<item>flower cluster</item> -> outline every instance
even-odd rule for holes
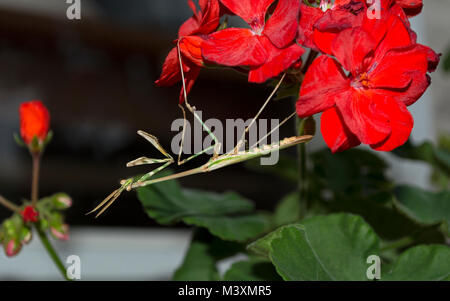
[[[36,173],[33,171],[33,180],[36,180],[36,185],[32,185],[32,196],[30,201],[26,200],[22,206],[18,206],[4,198],[0,196],[1,204],[14,212],[10,218],[4,220],[0,225],[0,245],[2,245],[6,255],[10,257],[16,256],[21,251],[22,247],[30,242],[32,238],[32,229],[33,225],[40,233],[50,232],[55,239],[66,240],[69,238],[69,227],[64,221],[62,211],[67,209],[72,206],[72,201],[70,197],[62,192],[49,197],[38,199],[37,180]],[[50,124],[50,115],[47,109],[40,101],[35,100],[22,103],[19,108],[20,122],[20,137],[16,135],[16,140],[18,144],[27,148],[32,156],[34,163],[38,163],[45,147],[51,139]],[[33,164],[34,168],[40,164]]]
[[[230,67],[247,73],[249,82],[260,83],[276,78],[283,72],[295,75],[296,81],[302,81],[297,103],[297,115],[302,118],[323,112],[321,119],[321,130],[326,143],[334,153],[365,143],[378,151],[390,151],[406,142],[410,135],[413,125],[413,119],[407,108],[419,99],[431,83],[429,73],[435,70],[439,62],[439,55],[428,47],[417,43],[417,35],[411,28],[409,18],[422,11],[422,0],[219,0],[199,0],[199,11],[192,0],[188,0],[195,15],[185,22],[180,29],[176,45],[165,61],[161,77],[156,83],[160,86],[172,85],[182,79],[179,62],[181,61],[185,75],[187,94],[191,89],[202,67],[213,65]],[[248,26],[244,28],[227,28],[226,22],[220,22],[225,14],[240,17]],[[315,59],[303,64],[301,56],[310,48],[309,58]],[[182,103],[184,93],[183,89],[179,99]]]

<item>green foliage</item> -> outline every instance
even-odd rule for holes
[[[267,215],[261,213],[255,212],[254,206],[250,201],[235,193],[228,192],[221,194],[190,189],[182,189],[177,182],[173,180],[142,188],[138,190],[138,197],[142,203],[147,214],[161,224],[172,224],[181,221],[189,225],[193,225],[206,228],[213,234],[225,240],[244,242],[251,239],[261,236],[266,231],[270,230],[271,222]]]
[[[270,261],[260,258],[256,257],[252,257],[247,260],[234,263],[228,271],[224,274],[223,280],[228,281],[278,281],[283,280],[277,273],[274,267]]]
[[[380,241],[377,235],[372,229],[361,217],[348,214],[335,214],[327,216],[316,216],[308,219],[299,224],[294,224],[282,227],[248,246],[249,250],[257,254],[265,256],[270,259],[284,280],[305,281],[303,280],[326,281],[334,280],[343,281],[357,281],[368,280],[366,275],[369,265],[366,259],[371,255],[381,256]],[[382,265],[381,269],[386,271],[383,275],[381,280],[450,280],[450,248],[442,245],[433,246],[419,246],[407,250],[391,265]]]
[[[299,194],[296,192],[288,195],[281,200],[278,204],[275,210],[274,217],[274,222],[276,226],[280,226],[300,221],[300,209]]]
[[[175,280],[221,280],[238,281],[287,280],[368,280],[367,270],[371,264],[366,261],[371,254],[381,257],[382,280],[450,280],[450,248],[445,245],[446,239],[450,232],[450,194],[448,190],[450,163],[450,140],[443,137],[437,146],[427,142],[416,146],[409,143],[395,151],[395,155],[403,159],[423,161],[434,168],[433,180],[443,189],[438,193],[407,186],[397,186],[386,175],[388,164],[373,151],[354,149],[334,155],[328,149],[309,154],[307,176],[307,215],[302,213],[297,187],[299,163],[293,158],[282,155],[279,164],[274,166],[260,166],[257,160],[247,161],[246,166],[250,169],[281,178],[292,185],[293,192],[274,203],[275,210],[272,215],[257,212],[252,202],[235,193],[215,193],[183,188],[175,181],[166,182],[140,189],[138,195],[148,215],[164,225],[181,222],[198,227],[184,261],[175,274]],[[222,278],[217,269],[218,262],[239,253],[250,253],[250,258],[234,263]]]
[[[268,252],[267,256],[269,257],[284,280],[366,280],[366,274],[367,266],[366,262],[367,256],[379,253],[379,240],[374,231],[360,217],[346,214],[338,214],[327,216],[317,216],[306,220],[301,224],[296,224],[283,227],[272,234],[251,246],[250,250],[256,248],[260,250],[264,249]],[[261,242],[262,246],[258,246]]]
[[[230,242],[226,242],[212,236],[206,230],[200,229],[195,232],[191,243],[181,267],[178,268],[174,275],[173,279],[176,281],[210,281],[219,280],[220,278],[217,268],[217,262],[222,259],[226,258],[235,254],[240,250],[240,246]]]
[[[418,246],[405,251],[393,265],[389,272],[382,276],[382,280],[393,281],[450,281],[450,248],[443,245],[431,245],[429,246]]]
[[[402,212],[416,222],[425,225],[432,225],[444,222],[447,235],[450,235],[450,231],[449,227],[450,223],[450,191],[444,191],[435,193],[426,191],[416,187],[404,186],[400,186],[395,189],[396,205]]]

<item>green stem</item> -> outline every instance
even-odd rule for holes
[[[72,280],[68,278],[66,273],[66,269],[64,265],[60,259],[58,255],[51,244],[45,232],[41,229],[39,225],[36,225],[35,228],[39,236],[41,241],[50,257],[62,275],[64,279],[69,281]]]
[[[39,224],[35,224],[35,228],[39,236],[41,241],[50,257],[62,275],[65,280],[70,280],[66,274],[66,269],[64,265],[48,239],[47,235],[44,230],[42,230]],[[40,153],[32,153],[33,166],[32,173],[32,177],[31,198],[32,204],[35,208],[39,198],[39,183],[40,161],[40,157],[41,159]]]
[[[414,239],[410,237],[406,237],[391,243],[387,245],[380,249],[380,252],[383,252],[394,249],[402,248],[407,246],[414,242]]]
[[[306,159],[306,148],[305,144],[299,144],[297,148],[297,152],[299,168],[298,181],[298,190],[300,206],[300,215],[302,219],[306,216],[308,208],[307,193],[307,182]],[[306,119],[297,118],[296,124],[296,128],[300,136],[302,136],[304,132],[304,124]]]

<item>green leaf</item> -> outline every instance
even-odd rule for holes
[[[231,267],[225,274],[223,280],[228,281],[280,281],[282,280],[276,272],[274,267],[270,261],[264,259],[253,257],[245,261],[235,262]]]
[[[382,280],[391,281],[435,281],[450,280],[450,249],[448,246],[440,245],[432,245],[428,246],[419,246],[411,248],[404,252],[392,266],[388,273],[382,276]]]
[[[220,279],[220,278],[217,268],[217,262],[220,260],[236,254],[241,248],[240,246],[234,243],[226,242],[212,236],[205,230],[198,229],[195,232],[189,248],[182,264],[176,271],[173,278],[176,281],[215,281]]]
[[[299,196],[297,192],[295,192],[288,195],[281,200],[278,204],[275,210],[274,217],[274,222],[276,226],[280,226],[300,221],[300,207]]]
[[[302,225],[298,224],[282,227],[273,233],[249,246],[249,250],[256,250],[260,253],[265,251],[269,251],[269,256],[281,276],[286,280],[367,280],[366,275],[367,265],[366,260],[368,256],[377,254],[379,249],[379,239],[370,227],[361,217],[347,214],[335,214],[327,216],[317,216],[305,220]]]
[[[268,230],[270,223],[269,218],[265,215],[254,212],[254,205],[249,201],[238,194],[229,192],[220,194],[216,193],[190,189],[182,189],[176,181],[168,181],[162,183],[142,188],[138,190],[138,198],[142,202],[144,209],[151,218],[162,224],[171,224],[182,221],[190,225],[194,225],[206,228],[213,234],[225,240],[240,241],[246,241],[250,239],[258,237]]]
[[[314,178],[311,182],[313,186],[319,186],[314,189],[328,190],[336,196],[342,196],[346,198],[350,196],[355,196],[359,198],[366,197],[387,189],[391,185],[384,175],[388,165],[377,155],[373,152],[357,149],[352,149],[345,152],[333,154],[328,150],[323,150],[312,154],[311,158],[314,165],[313,173],[310,176]]]
[[[206,228],[213,234],[225,240],[244,242],[259,236],[263,233],[269,230],[270,224],[269,217],[263,214],[246,214],[248,215],[234,216],[192,216],[183,218],[183,221],[187,224]]]
[[[444,191],[435,193],[426,191],[419,188],[407,186],[400,186],[395,189],[395,193],[396,199],[395,203],[398,208],[409,217],[418,223],[425,225],[432,225],[444,222],[446,222],[447,226],[450,225],[450,191]]]

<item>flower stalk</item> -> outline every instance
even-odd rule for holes
[[[300,206],[300,217],[303,218],[306,216],[308,208],[307,193],[307,170],[306,161],[307,157],[305,144],[299,144],[297,148],[298,167],[299,171],[298,176],[298,191]],[[296,118],[296,128],[300,136],[304,135],[305,123],[306,119]]]
[[[7,208],[16,213],[20,213],[20,208],[16,205],[6,199],[2,196],[0,194],[0,204]]]
[[[38,223],[36,223],[35,226],[36,232],[37,232],[40,239],[47,252],[57,268],[60,272],[65,280],[69,281],[72,280],[68,278],[66,273],[66,269],[64,265],[53,247],[50,242],[48,238],[46,233],[42,230]]]
[[[66,274],[66,269],[64,265],[53,247],[50,242],[45,232],[41,227],[39,222],[33,224],[39,237],[48,254],[54,263],[57,268],[61,273],[65,280],[70,280]],[[32,158],[32,177],[31,198],[32,206],[36,206],[39,196],[39,182],[40,162],[41,156],[40,152],[31,152]]]
[[[32,160],[33,164],[32,171],[32,187],[31,198],[32,206],[34,206],[37,204],[39,192],[39,182],[40,162],[40,157],[41,159],[40,153],[34,152],[36,153],[32,153]]]

